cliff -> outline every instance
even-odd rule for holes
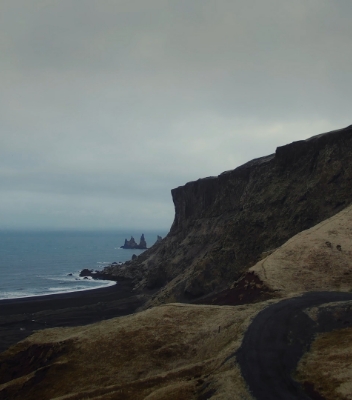
[[[216,177],[200,179],[172,190],[172,196],[175,207],[175,217],[168,236],[127,265],[105,271],[120,277],[132,278],[137,289],[153,293],[152,304],[174,301],[189,301],[227,287],[267,253],[280,246],[294,235],[315,225],[339,212],[352,202],[352,126],[323,134],[277,148],[275,154],[253,160],[231,171],[227,171]]]
[[[210,305],[183,304],[177,303],[163,305],[125,316],[143,302],[143,296],[131,296],[130,282],[121,282],[107,294],[106,289],[90,291],[82,300],[82,294],[64,299],[60,296],[47,299],[3,303],[0,311],[2,339],[14,343],[20,332],[26,338],[0,354],[0,399],[12,400],[57,399],[76,400],[86,398],[97,400],[120,399],[132,400],[209,399],[252,399],[258,392],[262,398],[308,398],[332,400],[350,400],[352,376],[350,361],[352,354],[352,228],[352,204],[332,217],[294,236],[254,266],[230,289],[208,297]],[[264,286],[270,289],[269,297],[278,292],[286,300],[262,298],[249,305],[252,295]],[[245,283],[242,293],[246,298],[224,297],[224,293],[236,291],[241,283]],[[257,283],[248,282],[248,276],[257,277]],[[27,330],[36,332],[28,337]],[[119,318],[111,318],[117,311]]]

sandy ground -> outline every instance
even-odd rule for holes
[[[71,326],[84,325],[115,317],[133,313],[144,301],[143,297],[135,295],[132,291],[132,283],[125,281],[109,287],[105,288],[61,294],[4,300],[0,300],[0,353],[5,350],[10,346],[22,340],[37,330],[61,326]]]

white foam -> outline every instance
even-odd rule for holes
[[[71,282],[75,280],[73,275],[69,277],[65,276],[60,277],[60,276],[53,277],[47,276],[38,276],[39,278],[54,281]]]
[[[39,293],[28,292],[20,292],[16,291],[6,292],[0,292],[0,300],[10,299],[23,298],[45,296],[56,294],[63,294],[83,291],[92,290],[98,289],[115,285],[117,283],[114,281],[110,281],[106,280],[102,281],[98,280],[91,281],[86,279],[85,282],[99,282],[99,286],[91,287],[86,286],[82,288],[76,288],[72,289],[72,287],[65,289],[61,287],[57,288],[48,288],[44,291]]]

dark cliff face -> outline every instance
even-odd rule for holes
[[[167,237],[147,251],[128,267],[115,273],[132,277],[140,288],[158,289],[164,287],[156,296],[159,301],[179,301],[192,299],[226,287],[257,261],[263,253],[281,245],[291,237],[301,231],[309,228],[337,213],[352,202],[352,126],[343,129],[320,135],[277,148],[275,154],[248,162],[232,171],[228,171],[216,177],[202,179],[171,190],[175,208],[175,218],[170,231]]]

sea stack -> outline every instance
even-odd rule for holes
[[[124,245],[122,246],[121,247],[121,248],[126,249],[140,249],[144,250],[147,249],[147,244],[145,239],[144,234],[142,234],[138,245],[132,235],[130,240],[125,239]]]

